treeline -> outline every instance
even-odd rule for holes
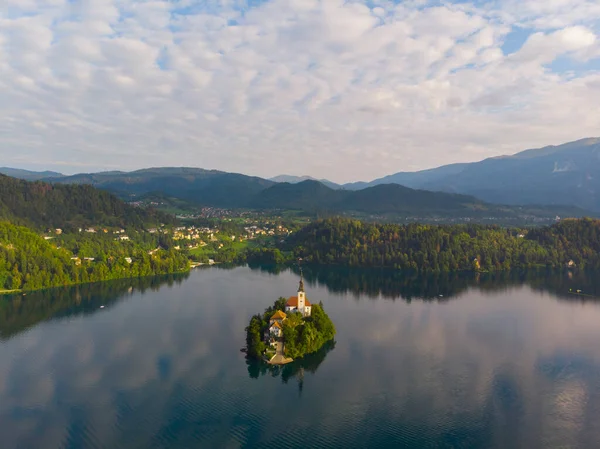
[[[38,229],[55,228],[62,228],[68,231],[87,226],[111,226],[141,228],[148,225],[161,223],[170,224],[175,223],[175,218],[155,210],[138,208],[129,205],[108,192],[97,189],[89,185],[70,185],[50,184],[42,182],[30,182],[6,176],[0,174],[0,219]]]
[[[130,259],[113,255],[106,255],[98,260],[85,260],[84,256],[73,259],[73,253],[65,248],[57,248],[29,229],[0,221],[0,290],[29,290],[122,278],[128,278],[187,271],[189,267],[189,261],[185,255],[172,251],[160,250],[151,255],[143,248],[133,248],[129,254]]]
[[[314,222],[290,237],[283,248],[294,252],[294,257],[318,264],[336,264],[349,266],[386,267],[423,272],[458,271],[489,271],[541,267],[554,268],[568,266],[576,266],[580,268],[600,268],[600,221],[591,219],[565,220],[552,226],[526,230],[480,225],[432,225],[416,224],[404,225],[367,223],[348,219],[335,218]]]

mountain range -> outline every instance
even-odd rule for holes
[[[534,204],[559,205],[573,205],[600,213],[600,138],[588,138],[561,145],[523,151],[514,155],[491,158],[478,162],[447,165],[437,168],[415,172],[401,172],[366,183],[356,183],[345,185],[345,189],[360,189],[376,185],[394,183],[412,188],[472,195],[482,200],[494,203],[519,205]]]
[[[337,211],[350,210],[368,213],[406,213],[420,211],[443,211],[450,207],[455,212],[462,210],[491,210],[495,208],[487,203],[518,206],[522,205],[571,206],[600,213],[600,138],[589,138],[566,144],[525,151],[509,156],[490,158],[479,162],[453,164],[416,172],[401,172],[368,182],[360,182],[341,185],[325,180],[316,180],[308,176],[300,177],[284,175],[269,179],[219,171],[183,167],[151,168],[128,172],[115,171],[67,176],[53,172],[34,172],[18,169],[0,168],[0,173],[25,179],[40,179],[57,184],[89,184],[111,192],[126,200],[130,200],[152,194],[166,195],[201,205],[228,208],[270,208]]]

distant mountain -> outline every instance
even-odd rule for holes
[[[600,212],[600,138],[589,138],[557,146],[552,146],[524,151],[515,155],[491,158],[475,163],[446,165],[438,168],[411,173],[399,173],[367,183],[357,183],[343,187],[349,189],[361,188],[388,183],[397,183],[413,188],[472,195],[485,201],[502,204],[522,205],[531,204],[560,205],[573,205],[584,209]]]
[[[57,178],[48,178],[48,181],[58,184],[89,184],[113,193],[126,200],[144,199],[154,196],[176,199],[196,205],[224,208],[276,209],[299,210],[314,213],[335,213],[352,212],[383,215],[390,214],[412,216],[457,216],[468,217],[511,216],[525,212],[500,206],[492,206],[473,196],[458,195],[451,192],[435,192],[405,187],[395,184],[382,184],[355,191],[348,189],[333,189],[318,181],[308,180],[295,183],[280,182],[239,174],[195,168],[174,167],[144,169],[131,172],[106,172],[68,176]],[[547,208],[536,208],[532,215],[548,217],[553,214],[575,216],[585,215],[584,210],[561,207]],[[456,173],[457,165],[439,170],[446,175]],[[421,173],[415,176],[426,177],[430,175]]]
[[[64,175],[60,173],[51,171],[43,171],[39,172],[13,168],[7,167],[0,167],[0,174],[30,181],[40,180],[45,178],[54,177],[54,178],[63,177]]]
[[[486,203],[472,196],[412,189],[394,184],[384,184],[356,191],[331,189],[317,181],[305,181],[296,184],[282,183],[276,184],[259,193],[247,206],[259,209],[293,209],[307,212],[334,213],[356,212],[364,214],[429,217],[497,218],[522,217],[526,215],[549,218],[558,214],[575,217],[587,215],[586,211],[574,207],[562,206],[549,207],[531,206],[526,207],[504,206]]]
[[[269,179],[272,181],[278,183],[287,183],[294,184],[309,180],[312,181],[318,181],[323,184],[333,189],[340,189],[341,187],[340,185],[325,179],[317,179],[310,176],[302,176],[284,175],[280,175]]]
[[[346,198],[346,192],[329,188],[319,181],[309,180],[296,183],[278,183],[259,193],[252,201],[249,205],[255,208],[262,209],[291,209],[308,211],[312,212],[322,210],[330,210]]]
[[[108,192],[100,190],[88,185],[54,185],[38,181],[32,182],[0,175],[0,220],[10,221],[15,224],[30,226],[39,229],[57,227],[64,228],[73,227],[96,226],[142,227],[147,224],[173,221],[174,218],[160,212],[147,210],[130,206]]]
[[[415,172],[401,172],[383,177],[370,182],[356,182],[343,185],[343,188],[350,190],[358,190],[377,185],[388,184],[398,184],[413,188],[421,188],[426,184],[431,183],[449,176],[461,173],[469,164],[464,163],[460,164],[453,164],[431,169]]]
[[[89,174],[81,174],[54,179],[51,178],[47,181],[69,184],[90,184],[96,187],[107,190],[124,199],[131,199],[151,193],[158,192],[201,205],[230,208],[239,207],[245,207],[257,193],[276,183],[261,178],[232,173],[195,168],[177,167],[143,169],[131,172],[105,172]]]

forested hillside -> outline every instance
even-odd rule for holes
[[[129,260],[121,256],[103,256],[100,260],[88,261],[82,258],[74,258],[73,253],[65,248],[57,248],[27,228],[0,221],[0,290],[28,290],[129,277],[138,277],[189,270],[189,262],[185,255],[172,251],[157,251],[151,255],[142,248],[132,248]]]
[[[91,225],[97,225],[127,227],[139,227],[160,222],[167,223],[175,220],[171,216],[155,211],[136,208],[125,203],[111,194],[88,185],[68,185],[50,184],[42,182],[31,182],[0,175],[0,219],[40,229],[56,227],[65,228],[73,228]]]
[[[345,219],[329,219],[313,223],[292,236],[286,243],[285,249],[293,249],[296,256],[315,263],[355,266],[389,267],[418,271],[504,270],[534,266],[557,267],[572,265],[580,267],[600,268],[600,221],[591,219],[567,220],[551,226],[524,231],[502,228],[495,226],[467,225],[442,226],[415,224],[408,225],[374,224]]]

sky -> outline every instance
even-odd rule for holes
[[[470,161],[600,135],[600,1],[592,0],[391,1],[375,0],[0,0],[0,165],[38,170],[50,169],[68,173],[134,169],[157,166],[193,166],[269,177],[281,174],[306,175],[342,182],[369,180],[400,171],[413,171],[456,162]]]

